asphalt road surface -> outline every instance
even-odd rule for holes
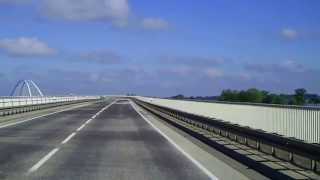
[[[121,101],[113,102],[109,101],[75,109],[36,119],[12,126],[0,129],[0,179],[50,179],[55,180],[59,179],[76,180],[87,179],[91,180],[122,179],[138,180],[149,179],[181,179],[185,180],[190,179],[194,180],[209,179],[209,177],[148,124],[134,109],[127,101]]]

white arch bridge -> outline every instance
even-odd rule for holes
[[[101,97],[95,96],[44,96],[43,92],[42,91],[36,83],[32,80],[19,80],[15,85],[12,90],[10,94],[10,96],[0,96],[0,110],[3,108],[13,108],[23,106],[34,105],[58,103],[71,102],[86,100],[88,100],[97,99]]]
[[[43,94],[39,87],[38,86],[34,81],[30,80],[19,80],[14,87],[10,95],[11,96],[30,96],[28,97],[37,96],[43,96]]]

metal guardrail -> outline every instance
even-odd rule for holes
[[[19,97],[11,98],[13,97],[3,98],[3,96],[0,100],[0,117],[2,116],[6,116],[21,113],[37,110],[50,108],[65,105],[87,102],[91,101],[98,100],[98,98],[88,97],[76,97],[78,98],[70,97],[39,97],[33,98],[27,97]],[[3,100],[6,99],[7,101]]]
[[[265,132],[260,130],[252,129],[249,127],[244,127],[219,120],[181,111],[163,106],[157,105],[134,98],[133,100],[138,104],[154,114],[163,118],[168,118],[172,117],[180,121],[203,129],[210,132],[247,146],[280,159],[287,161],[300,167],[311,170],[317,173],[320,173],[320,145],[308,143],[292,138],[288,138],[275,134]],[[206,139],[208,141],[204,136],[200,135],[195,136]],[[190,130],[186,130],[190,133],[196,134]],[[256,164],[257,167],[260,164]]]
[[[139,97],[134,97],[146,102],[167,107],[174,109],[212,118],[220,119],[231,123],[250,127],[254,129],[259,129],[270,133],[274,133],[288,137],[292,137],[311,143],[320,143],[320,108],[311,107],[291,106],[271,105],[267,105],[247,103],[201,102],[155,98]]]
[[[80,100],[99,99],[99,97],[95,96],[47,96],[45,97],[0,97],[0,108],[6,108],[23,106],[30,105],[44,104],[60,102],[68,102]]]

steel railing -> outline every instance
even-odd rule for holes
[[[97,100],[100,98],[96,96],[76,96],[78,97],[73,96],[71,97],[1,97],[0,100],[0,116],[5,116],[10,115],[27,112],[37,110],[55,107],[59,106],[85,102]]]
[[[248,127],[241,126],[220,120],[206,117],[170,108],[166,106],[162,106],[141,100],[137,98],[132,99],[139,105],[156,115],[167,120],[171,123],[207,143],[216,147],[241,160],[246,158],[237,155],[218,144],[212,141],[203,134],[187,128],[181,125],[184,123],[204,130],[207,132],[218,135],[247,146],[280,159],[284,160],[303,168],[311,170],[317,173],[320,173],[320,145],[308,143],[293,138],[289,138]],[[260,170],[262,168],[269,169],[266,167],[262,166],[258,163],[251,161],[248,163],[254,166],[261,166]]]
[[[0,97],[0,108],[6,108],[22,106],[31,105],[43,104],[61,102],[67,102],[80,100],[93,99],[99,99],[99,97],[95,96],[49,96],[45,97]]]
[[[267,132],[274,133],[288,137],[292,137],[312,143],[320,143],[320,108],[318,107],[285,106],[279,105],[251,104],[253,103],[236,103],[214,102],[200,102],[166,99],[141,97],[136,97],[137,99],[157,105],[168,107],[174,109],[212,118],[220,119],[226,122],[250,127],[254,129],[259,129]]]

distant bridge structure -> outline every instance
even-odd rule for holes
[[[19,80],[16,84],[11,92],[10,96],[18,96],[31,97],[38,96],[42,97],[43,95],[42,91],[40,89],[36,83],[34,81],[30,80]]]

